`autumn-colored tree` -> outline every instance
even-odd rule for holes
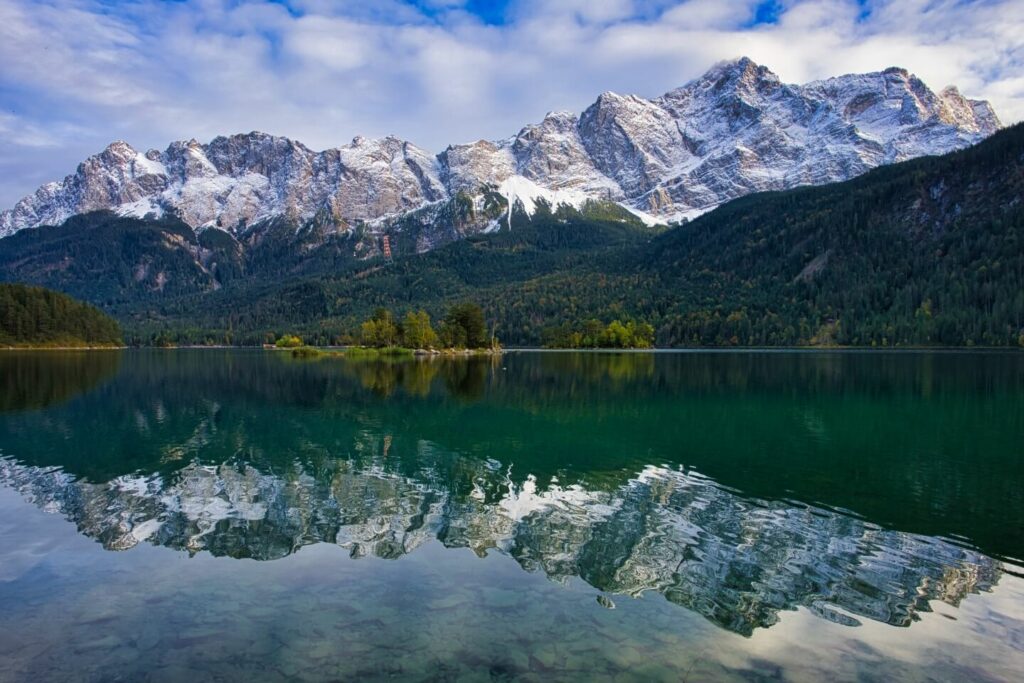
[[[404,343],[408,348],[425,349],[433,348],[438,345],[439,339],[431,324],[430,316],[424,311],[408,311],[403,320],[402,328]]]

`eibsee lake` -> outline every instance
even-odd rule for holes
[[[1024,359],[1021,353],[901,352],[506,353],[503,357],[392,362],[293,359],[286,353],[228,350],[2,353],[0,366],[0,681],[363,680],[1021,680],[1024,658]]]

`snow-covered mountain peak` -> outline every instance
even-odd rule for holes
[[[128,143],[122,140],[117,140],[110,143],[99,156],[103,157],[112,161],[129,160],[133,158],[137,153],[135,149]]]
[[[487,184],[498,184],[516,172],[516,161],[509,143],[502,141],[495,142],[482,140],[476,142],[450,146],[438,156],[441,178],[452,195],[459,192],[473,192]]]
[[[746,87],[751,88],[763,87],[767,85],[777,85],[781,83],[779,77],[767,67],[758,64],[746,56],[735,59],[724,61],[717,64],[700,78],[696,79],[695,83],[707,83],[719,88],[730,86],[734,88]]]

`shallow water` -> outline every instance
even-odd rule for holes
[[[276,352],[194,350],[85,353],[4,353],[0,360],[0,680],[364,679],[435,680],[822,680],[1016,680],[1024,664],[1024,353],[511,353],[501,358],[402,362],[297,361]]]

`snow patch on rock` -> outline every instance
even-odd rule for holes
[[[537,204],[540,200],[546,202],[552,211],[563,205],[579,210],[590,198],[586,193],[580,190],[568,189],[550,189],[543,187],[524,177],[516,175],[508,177],[498,185],[498,192],[508,201],[507,224],[510,230],[513,213],[517,204],[523,209],[527,216],[532,217],[536,211]]]
[[[155,218],[161,218],[164,214],[164,209],[157,201],[152,198],[145,198],[136,201],[119,205],[114,210],[118,215],[127,217],[144,218],[148,217]]]

